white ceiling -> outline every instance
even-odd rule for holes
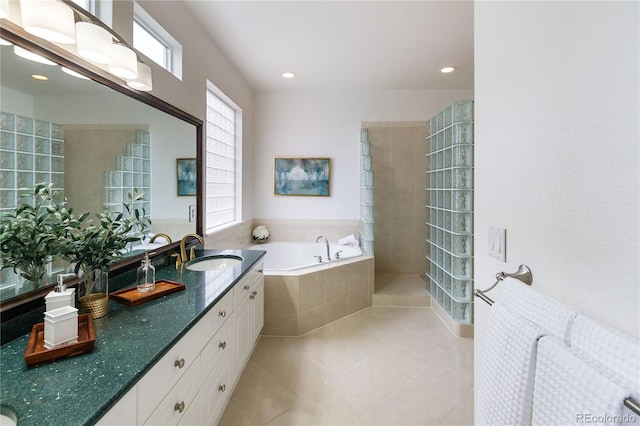
[[[303,89],[473,89],[473,1],[198,1],[184,0],[187,7],[207,31],[226,55],[256,90]],[[456,72],[447,75],[440,73],[440,69],[448,65],[456,67]],[[297,76],[291,80],[283,79],[281,73],[292,70]]]

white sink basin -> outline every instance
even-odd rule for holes
[[[207,256],[191,260],[185,264],[186,268],[193,271],[214,271],[233,267],[239,265],[243,261],[242,257],[229,255],[216,255],[212,256]]]

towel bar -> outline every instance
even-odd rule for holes
[[[533,280],[531,270],[525,265],[520,265],[517,271],[513,273],[500,272],[496,274],[496,282],[490,287],[484,290],[475,290],[473,294],[491,306],[495,302],[485,294],[497,286],[497,284],[507,278],[514,278],[519,280],[525,284],[531,286]],[[624,405],[632,411],[636,415],[640,416],[640,403],[631,397],[628,397],[623,401]]]
[[[637,415],[640,416],[640,403],[634,399],[630,397],[624,400],[624,405]]]
[[[513,278],[517,279],[521,281],[525,284],[531,286],[533,279],[531,271],[526,265],[520,265],[517,271],[513,273],[500,272],[496,274],[496,282],[490,287],[484,290],[475,290],[474,293],[475,296],[481,299],[491,306],[494,302],[492,299],[485,295],[485,294],[493,289],[498,283],[506,278]]]

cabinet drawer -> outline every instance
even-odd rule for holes
[[[238,308],[244,299],[248,297],[250,293],[253,282],[253,276],[250,272],[245,275],[238,284],[235,285],[233,289],[234,297],[234,310]]]
[[[202,376],[206,377],[211,371],[227,353],[233,353],[233,321],[227,321],[217,333],[216,333],[205,347],[201,353],[200,359],[202,372]]]
[[[191,330],[162,357],[137,384],[137,419],[139,424],[143,423],[182,376],[196,361],[205,341],[204,328],[197,325]]]
[[[98,426],[121,426],[136,425],[136,389],[135,387],[130,390],[95,424]]]
[[[199,359],[196,359],[175,386],[169,391],[144,424],[147,425],[177,425],[185,412],[191,408],[191,404],[197,394],[200,383],[200,378]],[[138,400],[146,396],[138,394]],[[197,406],[192,408],[197,410]]]
[[[233,307],[234,297],[232,289],[219,301],[216,303],[196,326],[200,327],[204,329],[203,334],[204,334],[202,343],[206,343],[231,316],[233,312],[234,306]]]
[[[221,360],[204,382],[201,391],[203,397],[203,401],[206,423],[212,425],[217,424],[220,417],[232,392],[233,381],[232,370],[230,367],[231,357],[228,352]]]

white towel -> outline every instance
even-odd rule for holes
[[[499,301],[513,312],[538,325],[545,329],[548,335],[554,335],[561,339],[566,344],[568,344],[570,329],[577,312],[571,308],[532,289],[528,286],[514,279],[508,279],[503,282],[503,292]]]
[[[593,320],[584,315],[578,315],[574,321],[570,340],[571,350],[579,357],[584,360],[597,371],[627,391],[628,396],[633,397],[636,401],[640,401],[640,342],[609,327]],[[628,422],[640,425],[640,417],[631,412],[628,408],[623,407],[623,415],[634,416],[635,420]]]
[[[339,245],[348,245],[352,247],[357,247],[359,246],[359,242],[355,235],[356,234],[351,234],[347,236],[339,239],[338,241]]]
[[[536,326],[529,321],[514,314],[497,302],[492,306],[485,343],[480,380],[478,388],[476,411],[476,425],[525,425],[530,423],[533,389],[533,378],[535,365],[537,340],[545,331],[541,328]]]
[[[625,390],[601,375],[582,360],[569,351],[568,347],[554,337],[542,337],[538,343],[537,358],[535,371],[532,424],[545,426],[554,425],[583,424],[619,424],[621,420],[621,402],[625,396]]]

